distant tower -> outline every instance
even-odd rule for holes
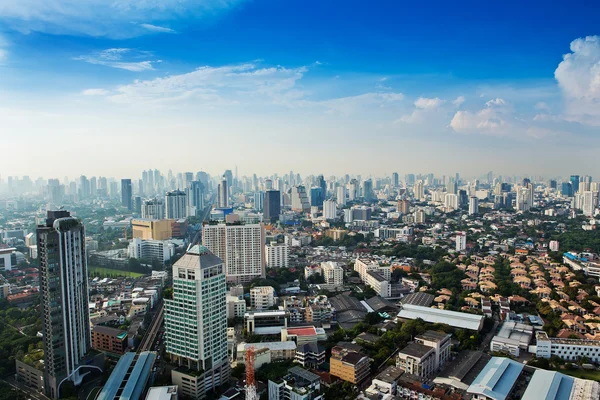
[[[228,181],[226,177],[227,176],[223,176],[219,185],[218,186],[218,207],[221,208],[227,208],[228,206]]]
[[[121,200],[122,206],[126,208],[130,211],[133,209],[132,190],[132,184],[131,179],[122,179],[121,182]]]
[[[246,400],[258,400],[256,389],[254,369],[255,359],[255,347],[249,347],[245,353],[246,379]]]

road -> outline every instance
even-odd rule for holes
[[[14,377],[10,377],[3,380],[7,383],[12,387],[22,392],[29,398],[37,400],[49,400],[49,398],[22,383],[15,380]]]
[[[145,351],[150,351],[155,340],[163,323],[164,315],[164,306],[162,300],[155,314],[150,326],[146,332],[137,351],[139,353]]]
[[[210,211],[212,210],[212,206],[215,200],[215,195],[213,194],[207,204],[207,205],[204,210],[202,216],[202,221],[203,221],[207,220],[210,216]],[[190,244],[200,243],[201,239],[202,229],[200,229],[196,234]]]

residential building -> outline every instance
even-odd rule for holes
[[[263,224],[225,224],[221,223],[216,225],[207,224],[203,226],[203,230],[202,241],[205,246],[225,263],[227,281],[235,283],[246,283],[258,277],[265,278],[265,232]]]
[[[357,385],[363,382],[365,378],[367,378],[370,372],[370,365],[371,361],[368,356],[359,352],[349,350],[340,346],[336,346],[332,348],[330,360],[330,374],[350,383]]]
[[[267,310],[275,306],[275,295],[274,288],[270,286],[258,286],[250,289],[250,293],[251,307],[259,311]]]
[[[336,262],[331,261],[321,262],[321,273],[326,284],[336,286],[343,286],[344,269]]]
[[[124,354],[128,347],[128,335],[126,330],[117,329],[100,325],[95,325],[92,329],[92,347],[96,350],[113,354],[118,355]]]
[[[37,227],[37,241],[40,269],[40,284],[43,330],[45,381],[46,395],[52,398],[60,398],[60,385],[66,378],[77,384],[81,383],[85,371],[79,371],[84,365],[86,355],[91,347],[91,337],[89,316],[87,271],[84,228],[81,222],[70,215],[68,211],[47,211],[46,223]]]
[[[470,196],[469,199],[469,207],[468,214],[471,215],[478,215],[479,213],[479,199],[475,196]]]
[[[188,215],[193,216],[200,215],[205,206],[204,203],[204,194],[205,188],[203,183],[199,180],[195,180],[190,182],[188,189]]]
[[[145,400],[179,400],[178,393],[178,387],[173,385],[169,386],[150,387],[146,396]]]
[[[228,381],[230,368],[228,359],[225,266],[223,261],[203,246],[195,245],[173,265],[173,299],[165,299],[166,351],[170,354],[172,362],[180,367],[173,370],[171,375],[173,384],[179,386],[182,395],[197,399],[205,398],[206,393]]]
[[[269,380],[268,383],[269,400],[324,400],[324,396],[320,394],[320,376],[299,367],[291,367],[287,375],[275,381]]]
[[[298,363],[305,367],[313,368],[317,368],[321,365],[325,363],[326,359],[326,355],[325,348],[320,346],[314,342],[310,342],[297,346],[294,360]]]
[[[328,220],[332,220],[337,218],[337,205],[336,201],[332,200],[325,200],[323,203],[323,217]]]
[[[398,352],[396,366],[407,372],[424,379],[432,376],[435,370],[436,357],[434,348],[417,343],[411,343]]]
[[[134,239],[151,240],[157,240],[161,241],[171,239],[172,237],[172,230],[173,220],[165,220],[133,219],[131,221],[132,233]]]
[[[161,220],[165,218],[165,205],[162,199],[155,198],[153,199],[147,199],[143,201],[142,206],[141,213],[141,217],[145,219]]]
[[[457,252],[461,252],[465,250],[466,250],[466,233],[464,232],[457,232],[455,242],[456,240],[456,248],[455,248]]]
[[[281,329],[287,327],[288,323],[288,319],[286,311],[278,310],[270,310],[266,311],[247,311],[244,316],[245,325],[247,332],[262,335],[272,335],[281,334]]]
[[[187,217],[187,197],[186,193],[180,190],[172,190],[174,191],[167,192],[165,196],[165,215],[167,219],[179,219]]]
[[[244,357],[246,350],[252,346],[256,350],[267,349],[270,353],[270,357],[272,361],[289,360],[294,360],[296,355],[297,347],[296,343],[292,341],[281,341],[277,342],[271,342],[249,343],[242,342],[237,345],[237,363],[245,363]]]
[[[310,202],[309,202],[305,187],[301,185],[291,187],[291,207],[292,211],[298,212],[305,213],[310,211]]]
[[[375,377],[372,381],[371,385],[365,392],[372,395],[378,396],[378,398],[387,398],[384,396],[396,396],[398,393],[398,381],[405,371],[395,366],[389,366]]]
[[[551,240],[549,243],[549,247],[550,251],[554,251],[555,252],[559,251],[559,241],[555,240]]]
[[[289,247],[286,243],[281,243],[271,242],[265,246],[266,266],[270,268],[288,268],[289,264]]]
[[[438,371],[443,368],[450,359],[451,335],[443,332],[428,330],[425,333],[415,336],[415,342],[432,348],[434,349],[435,356],[434,363],[434,370]]]
[[[402,200],[398,200],[397,209],[397,211],[405,215],[409,213],[410,209],[410,201],[407,199],[400,199]]]
[[[218,185],[218,200],[217,202],[218,208],[228,208],[229,206],[229,191],[227,178],[224,175]]]
[[[345,186],[338,186],[336,192],[336,202],[342,207],[346,205],[346,199],[347,195]]]
[[[246,311],[246,302],[242,296],[236,296],[228,295],[226,300],[227,304],[226,303],[227,311],[227,318],[230,319],[239,318],[243,318]]]

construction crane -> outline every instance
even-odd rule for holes
[[[247,348],[244,357],[245,357],[246,373],[246,388],[245,386],[246,395],[245,400],[258,400],[256,389],[254,370],[255,360],[256,355],[255,352],[255,348],[251,346],[252,347]]]

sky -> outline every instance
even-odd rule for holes
[[[380,176],[394,172],[481,175],[491,170],[499,174],[562,176],[573,174],[599,176],[600,109],[600,3],[592,1],[544,2],[423,1],[419,2],[381,1],[207,0],[1,0],[0,7],[0,175],[24,175],[49,177],[106,176],[138,178],[144,168],[218,174],[237,165],[240,175],[284,173],[339,175],[347,173]]]

